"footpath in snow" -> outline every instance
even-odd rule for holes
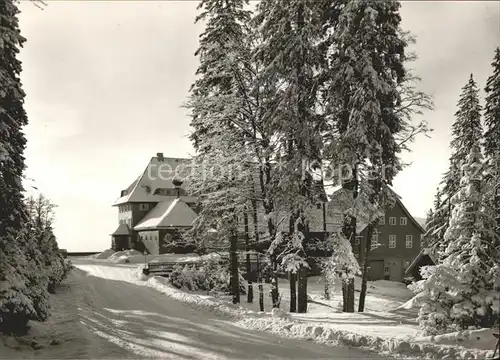
[[[496,340],[489,329],[462,332],[432,337],[421,337],[416,321],[416,311],[408,305],[413,294],[402,284],[386,281],[370,282],[368,291],[366,312],[362,313],[347,314],[339,311],[340,301],[339,289],[333,300],[325,301],[322,295],[324,288],[319,278],[309,278],[308,289],[310,300],[308,314],[290,314],[280,310],[272,311],[268,297],[268,289],[266,284],[266,313],[258,312],[258,303],[246,304],[244,295],[240,306],[231,305],[229,298],[211,296],[183,291],[171,287],[164,277],[145,278],[142,274],[142,266],[130,265],[126,267],[114,265],[118,263],[144,263],[144,255],[139,262],[139,254],[128,253],[131,260],[126,261],[127,255],[117,254],[109,260],[103,255],[100,260],[90,259],[75,262],[76,266],[92,275],[108,279],[119,280],[153,288],[172,298],[189,304],[194,307],[232,316],[234,324],[249,329],[270,331],[284,337],[303,338],[326,344],[359,347],[380,353],[395,356],[420,358],[481,359],[491,357]],[[282,280],[279,293],[283,293],[282,308],[288,308],[288,283]],[[183,260],[192,256],[182,256]]]

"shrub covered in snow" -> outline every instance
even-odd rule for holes
[[[483,199],[483,171],[482,156],[478,146],[473,146],[463,170],[464,174],[460,184],[460,191],[451,199],[455,206],[453,210],[450,225],[445,234],[447,247],[441,255],[442,261],[436,266],[424,268],[422,274],[424,280],[415,286],[415,291],[424,292],[427,296],[420,309],[419,322],[426,334],[437,334],[445,332],[450,326],[458,330],[474,327],[490,327],[498,316],[500,299],[495,285],[498,281],[500,268],[497,263],[498,251],[494,245],[494,218],[491,210]]]
[[[173,270],[169,277],[169,283],[173,286],[180,289],[186,289],[190,291],[205,291],[211,294],[230,294],[230,278],[229,267],[219,261],[219,260],[215,258],[213,259],[206,259],[198,265],[189,265],[177,264]],[[241,294],[245,294],[245,282],[240,273],[240,288]]]

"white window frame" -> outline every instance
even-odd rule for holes
[[[385,225],[385,214],[384,216],[380,217],[379,221],[379,225]]]
[[[389,217],[389,225],[395,225],[397,224],[397,220],[396,217]]]
[[[372,248],[377,246],[379,245],[379,241],[378,236],[379,235],[377,231],[374,231],[372,235],[371,246]]]
[[[405,245],[407,249],[412,248],[413,248],[413,235],[406,235],[406,238]]]
[[[396,235],[389,235],[389,238],[388,247],[392,249],[396,248],[396,239],[397,241]]]
[[[406,226],[407,224],[407,219],[408,221],[407,217],[400,217],[400,225]]]
[[[333,215],[333,220],[334,224],[341,224],[342,222],[343,217],[342,214],[338,213],[337,213]]]

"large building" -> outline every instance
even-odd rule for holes
[[[183,230],[190,228],[196,216],[196,198],[186,194],[187,182],[178,180],[185,180],[190,170],[190,159],[167,158],[159,153],[151,159],[143,173],[126,189],[121,191],[120,197],[113,205],[118,208],[118,227],[112,235],[112,247],[117,250],[133,248],[153,254],[161,254],[169,251],[169,246]],[[421,237],[424,232],[422,227],[408,211],[397,194],[393,194],[396,199],[395,206],[386,210],[372,239],[373,247],[368,256],[369,268],[369,276],[371,280],[386,279],[400,282],[403,278],[406,270],[421,250]],[[309,232],[314,233],[340,231],[343,220],[343,214],[339,203],[345,194],[344,190],[338,190],[331,194],[328,202],[319,204],[309,212]],[[249,242],[255,241],[255,232],[261,241],[265,239],[267,231],[265,215],[261,207],[256,213],[257,227],[253,222],[253,216],[248,216],[246,225],[249,230]],[[356,241],[353,252],[358,253],[359,245],[367,235],[367,224],[358,220]],[[278,229],[286,233],[288,221],[284,220],[286,214],[274,214]],[[240,234],[241,242],[245,242],[245,226],[241,224]]]
[[[159,254],[165,252],[168,244],[173,240],[180,230],[189,228],[196,216],[195,207],[196,198],[187,195],[185,190],[187,185],[185,181],[178,181],[186,178],[190,163],[190,159],[168,158],[164,157],[162,153],[158,153],[156,157],[151,158],[143,173],[125,189],[121,191],[119,199],[113,204],[118,210],[118,226],[112,234],[112,249],[119,250],[133,248],[146,251],[151,254]]]

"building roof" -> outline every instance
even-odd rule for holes
[[[181,199],[177,199],[171,200],[172,199],[161,201],[133,228],[138,231],[162,228],[179,227],[190,227],[198,215]]]
[[[130,235],[130,230],[127,224],[125,223],[120,223],[118,227],[111,235],[114,236],[126,236]]]
[[[175,176],[179,177],[184,181],[180,188],[186,190],[187,186],[187,178],[190,173],[191,167],[191,160],[182,158],[152,157],[142,174],[124,191],[125,195],[121,196],[112,206],[134,202],[159,202],[166,199],[166,195],[162,195],[154,194],[156,189],[176,189],[172,181]],[[197,197],[182,196],[183,200],[190,202],[195,202]]]
[[[330,196],[333,204],[337,204],[332,207],[338,207],[338,210],[341,210],[341,205],[337,205],[340,204],[348,204],[352,201],[349,190],[345,190],[340,187],[334,189]],[[425,231],[421,224],[412,216],[402,202],[401,196],[396,193],[392,188],[388,187],[389,190],[401,207],[404,213],[423,234]],[[360,211],[362,216],[358,216],[357,221],[357,234],[361,233],[368,225],[370,220],[367,212]],[[370,206],[368,199],[366,194],[360,193],[358,197],[360,201],[360,205],[366,206]],[[358,211],[362,208],[358,206]]]
[[[423,248],[419,253],[413,260],[405,271],[405,275],[410,274],[414,267],[418,265],[419,261],[425,256],[428,256],[434,264],[437,264],[437,257],[432,250],[428,248]]]

